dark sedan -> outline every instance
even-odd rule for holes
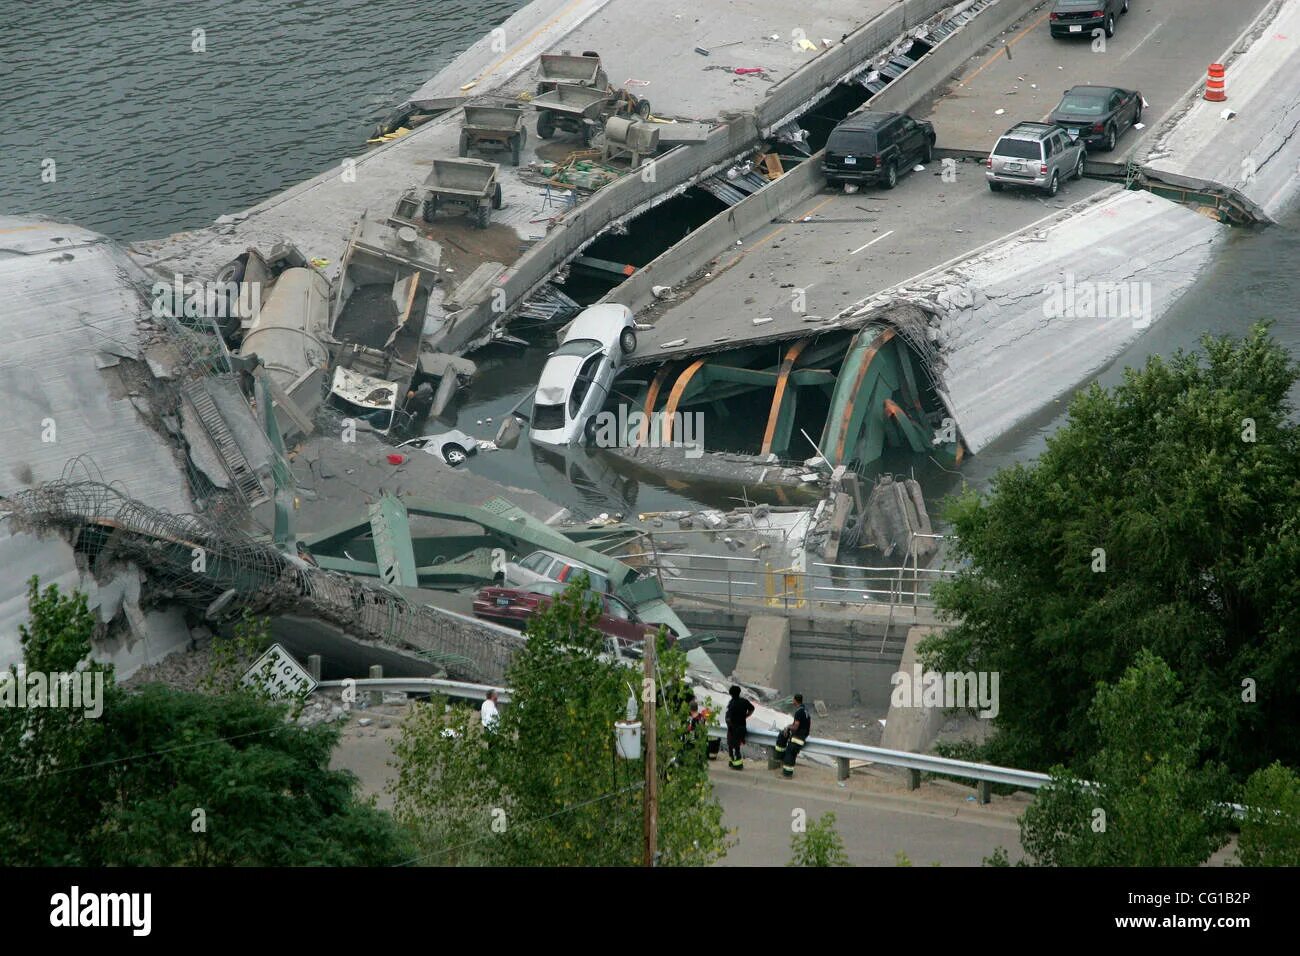
[[[1092,37],[1095,31],[1103,31],[1106,37],[1114,36],[1116,18],[1128,12],[1131,0],[1056,0],[1050,15],[1050,35],[1055,38],[1070,37]]]
[[[566,586],[559,584],[536,583],[525,589],[496,586],[484,588],[478,592],[473,603],[473,613],[475,617],[515,627],[522,628],[533,614],[545,608],[558,595],[564,592]],[[601,614],[596,625],[602,633],[617,640],[623,649],[638,652],[645,638],[656,633],[659,626],[642,621],[633,609],[618,598],[610,595],[587,591],[586,598],[601,605]],[[675,643],[676,635],[670,628],[668,634],[669,643]]]
[[[1104,151],[1113,150],[1119,137],[1141,119],[1144,102],[1140,92],[1111,87],[1097,86],[1076,86],[1066,91],[1062,99],[1050,115],[1050,122],[1065,129],[1072,139],[1080,139],[1088,146]]]

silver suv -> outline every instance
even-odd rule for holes
[[[525,588],[534,584],[546,582],[556,582],[566,584],[584,573],[588,578],[590,589],[604,593],[611,590],[607,576],[595,568],[551,551],[538,550],[517,562],[506,562],[503,571],[504,584],[509,587]]]
[[[986,174],[991,190],[997,192],[1007,185],[1036,187],[1051,196],[1055,196],[1061,183],[1068,178],[1082,179],[1087,151],[1081,141],[1072,141],[1062,128],[1051,124],[1026,122],[1016,125],[1001,137],[986,161]]]

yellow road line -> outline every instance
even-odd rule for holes
[[[500,66],[508,61],[540,34],[546,30],[576,7],[587,0],[574,0],[553,17],[534,30],[486,70],[478,75],[470,85],[475,86],[485,77],[490,75]]]
[[[739,262],[741,258],[758,248],[784,231],[790,222],[779,227],[754,243],[730,261],[722,268],[727,269]],[[811,209],[799,216],[795,220],[812,215],[836,197],[832,195],[824,199]]]
[[[973,73],[961,81],[959,85],[964,86],[1000,57],[1006,53],[1007,48],[1014,45],[1047,19],[1050,15],[1050,11],[1041,16],[1030,25],[1000,48],[983,64]]]

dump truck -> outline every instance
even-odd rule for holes
[[[470,360],[422,350],[422,339],[431,292],[440,266],[442,247],[397,216],[372,221],[363,215],[350,236],[331,302],[331,330],[336,343],[329,403],[351,417],[364,419],[381,435],[400,434],[411,422],[405,407],[408,395],[426,381],[435,385],[437,396],[429,413],[440,415],[458,389],[471,379],[476,368]]]

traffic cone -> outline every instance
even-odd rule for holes
[[[1204,97],[1205,101],[1222,102],[1226,100],[1225,77],[1225,67],[1218,63],[1209,64]]]

